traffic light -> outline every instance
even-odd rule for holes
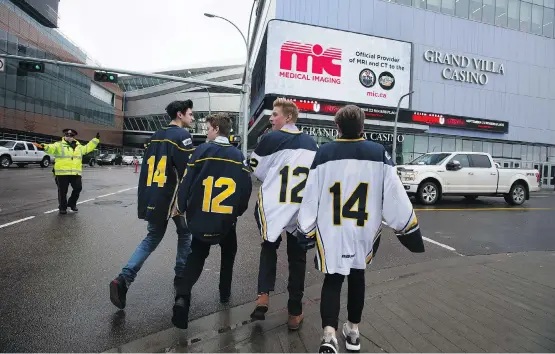
[[[20,61],[19,64],[19,69],[26,72],[44,72],[45,70],[44,63],[27,61]]]
[[[94,81],[103,82],[117,83],[118,79],[118,75],[113,73],[103,72],[99,71],[95,71],[94,76]]]

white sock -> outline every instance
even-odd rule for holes
[[[336,333],[334,328],[330,326],[326,326],[325,328],[324,326],[324,337],[327,339],[329,339],[329,337],[336,337]]]
[[[348,321],[347,324],[348,329],[351,331],[359,332],[358,331],[358,324],[355,324]]]

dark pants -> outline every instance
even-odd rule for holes
[[[191,244],[191,252],[188,258],[183,272],[181,277],[176,277],[174,281],[176,293],[176,297],[184,297],[187,303],[190,303],[191,292],[194,285],[198,280],[203,270],[205,261],[209,254],[211,245],[208,243],[193,237]],[[226,236],[220,241],[221,255],[220,278],[219,288],[221,297],[225,297],[230,296],[234,262],[237,251],[237,245],[236,226],[234,225]]]
[[[58,188],[59,210],[65,210],[69,207],[75,207],[81,191],[82,189],[82,177],[78,175],[70,175],[66,176],[56,176],[56,181]],[[68,188],[71,183],[72,192],[68,201],[67,196]]]
[[[298,245],[297,238],[291,234],[287,232],[287,250],[289,270],[288,283],[289,300],[288,301],[288,309],[290,315],[299,316],[302,312],[302,298],[304,293],[304,289],[306,265],[306,251]],[[263,242],[260,257],[258,284],[258,294],[265,293],[269,294],[269,292],[274,290],[276,278],[277,252],[282,239],[281,235],[276,242]]]
[[[321,301],[320,310],[322,322],[322,327],[331,326],[337,330],[338,326],[338,320],[340,309],[340,296],[342,286],[345,276],[340,274],[326,274],[321,294]],[[364,270],[358,269],[351,269],[348,278],[348,302],[347,306],[348,314],[348,321],[355,324],[360,323],[364,305],[365,287],[365,283]]]

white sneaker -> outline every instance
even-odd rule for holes
[[[338,343],[337,338],[332,335],[326,334],[322,337],[322,341],[318,352],[321,353],[338,353]]]
[[[360,342],[360,335],[358,329],[356,330],[350,328],[347,323],[343,324],[342,332],[343,336],[345,339],[346,349],[348,350],[355,351],[359,351],[361,347]]]

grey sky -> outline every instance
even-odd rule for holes
[[[211,19],[204,16],[205,12],[216,14],[227,18],[236,24],[246,36],[252,0],[77,0],[61,0],[59,6],[59,29],[102,66],[141,71],[157,71],[182,68],[188,68],[216,64],[243,64],[245,60],[245,45],[238,31],[230,24],[220,19]]]

